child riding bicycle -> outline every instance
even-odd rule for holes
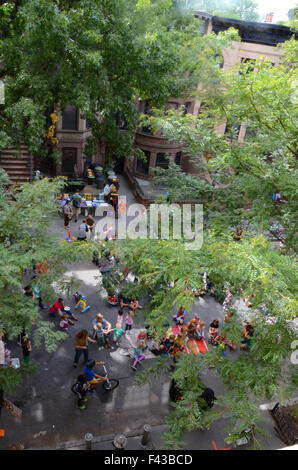
[[[90,391],[91,391],[95,388],[102,382],[107,380],[107,377],[103,377],[99,375],[94,372],[93,367],[96,365],[104,365],[104,362],[98,362],[92,359],[93,360],[89,360],[84,368],[84,375],[86,376],[88,384],[90,385]]]

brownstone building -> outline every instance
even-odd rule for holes
[[[218,33],[232,27],[237,29],[241,38],[241,42],[233,42],[231,47],[224,49],[222,66],[225,71],[242,61],[254,61],[261,56],[265,57],[275,64],[280,62],[281,50],[275,46],[289,39],[294,33],[296,38],[298,34],[291,32],[288,27],[269,23],[257,23],[219,17],[195,11],[195,17],[203,20],[202,29],[202,34],[207,34],[212,31]],[[142,127],[137,130],[135,137],[135,148],[139,148],[145,153],[146,161],[135,158],[130,161],[124,157],[124,163],[123,170],[132,182],[136,178],[143,180],[151,180],[156,165],[167,169],[168,163],[166,155],[186,172],[195,172],[187,156],[183,154],[182,146],[169,141],[157,133],[153,134],[148,128]],[[61,164],[56,168],[57,174],[70,175],[76,173],[82,176],[84,167],[83,153],[86,142],[91,133],[87,120],[82,117],[78,109],[69,104],[64,111],[63,115],[59,114],[59,120],[56,127],[56,136],[59,142],[57,147],[61,154]],[[13,182],[22,182],[31,179],[33,163],[24,147],[22,150],[23,158],[19,160],[15,158],[13,149],[4,149],[1,154],[0,164],[8,173]],[[184,104],[186,112],[197,116],[201,103],[197,101],[192,101],[180,99],[169,99],[168,107],[177,108]],[[99,144],[96,152],[92,157],[92,163],[104,164],[105,150],[105,144]],[[150,101],[142,101],[137,104],[140,112],[146,113],[150,112]],[[245,124],[240,124],[238,131],[238,140],[243,141],[246,131]],[[218,133],[224,133],[226,129],[226,122],[217,128]]]
[[[195,16],[203,20],[202,34],[207,34],[212,31],[218,33],[232,27],[238,30],[241,38],[241,42],[232,41],[232,46],[223,50],[223,61],[221,65],[225,71],[230,69],[237,63],[248,61],[252,63],[259,57],[264,57],[270,60],[274,64],[280,63],[281,59],[281,50],[275,46],[290,39],[292,33],[288,27],[266,23],[249,22],[233,19],[219,17],[199,12],[195,12]],[[165,154],[169,155],[171,160],[180,165],[183,171],[191,173],[196,173],[195,169],[191,164],[188,157],[184,155],[182,147],[169,142],[158,134],[152,135],[148,129],[144,128],[139,128],[136,134],[135,146],[143,150],[146,156],[146,163],[135,158],[133,162],[126,162],[125,170],[137,178],[146,179],[151,179],[155,166],[167,167],[168,162],[165,158]],[[174,100],[169,100],[169,106],[177,108],[181,105],[185,105],[186,112],[197,116],[201,105],[200,101]],[[239,142],[244,140],[246,132],[246,128],[245,124],[240,124],[237,137]],[[142,102],[139,106],[140,111],[145,112],[149,110],[149,102]],[[219,133],[225,133],[227,127],[225,121],[215,130]],[[294,33],[296,37],[298,33]]]

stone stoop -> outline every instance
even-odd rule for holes
[[[12,148],[8,149],[0,150],[0,167],[4,169],[7,173],[9,177],[12,184],[19,184],[30,181],[30,157],[28,152],[27,147],[22,145],[20,150],[22,154],[20,154],[18,149]]]

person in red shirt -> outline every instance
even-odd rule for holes
[[[37,270],[39,274],[42,273],[48,273],[48,262],[40,263],[42,262],[37,262],[36,265]]]
[[[65,314],[72,319],[77,320],[77,317],[76,317],[72,314],[70,310],[64,310],[64,300],[61,298],[59,298],[52,306],[49,311],[49,315],[53,317],[57,316],[56,315],[56,312],[58,312],[59,317],[62,319]]]

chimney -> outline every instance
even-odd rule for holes
[[[269,13],[265,15],[267,16],[266,17],[264,22],[267,23],[272,23],[273,19],[273,17],[274,13]]]

